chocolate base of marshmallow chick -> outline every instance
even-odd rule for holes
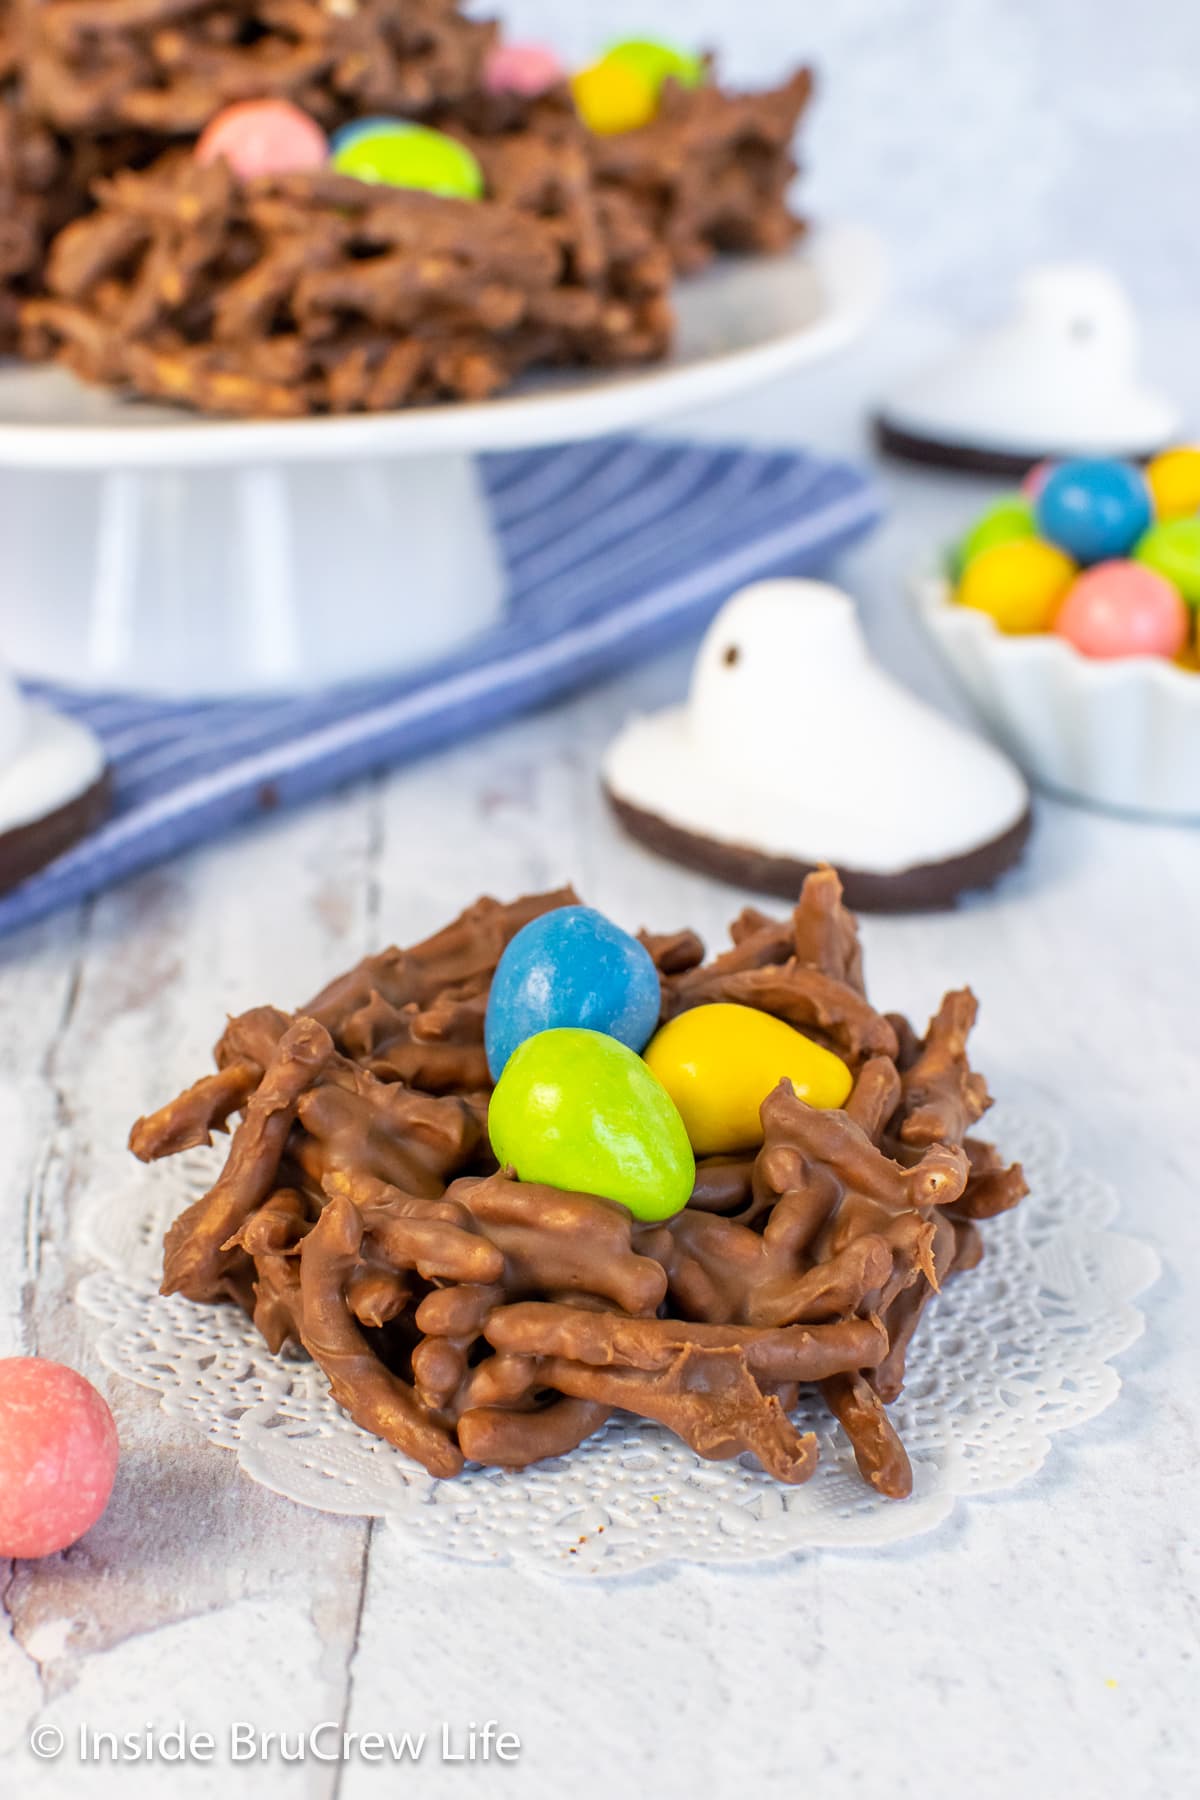
[[[755,585],[730,599],[709,629],[696,660],[687,704],[629,722],[605,754],[604,785],[617,817],[630,833],[656,852],[740,886],[789,896],[812,868],[827,862],[838,868],[850,905],[874,912],[951,907],[964,891],[990,886],[1020,857],[1032,828],[1029,791],[1017,768],[993,745],[970,734],[908,693],[870,658],[849,597],[820,582],[779,580]]]
[[[963,894],[991,888],[1022,855],[1032,829],[1032,813],[1027,809],[1010,830],[981,848],[942,861],[911,866],[896,873],[880,873],[838,865],[848,904],[858,911],[877,913],[941,911],[951,908]],[[628,834],[662,857],[730,885],[761,893],[786,897],[800,887],[809,874],[822,866],[816,861],[769,854],[748,845],[721,841],[673,825],[667,819],[629,804],[609,790],[608,799],[614,815]]]
[[[765,1061],[758,1141],[738,1154],[698,1155],[690,1201],[667,1218],[642,1218],[605,1195],[564,1189],[499,1168],[487,1134],[491,1089],[485,1027],[495,971],[515,937],[563,909],[594,922],[569,889],[503,905],[485,898],[425,943],[369,957],[292,1015],[265,1006],[228,1021],[212,1073],[132,1131],[131,1148],[147,1162],[204,1144],[239,1114],[222,1174],[167,1233],[163,1288],[203,1305],[232,1300],[249,1311],[271,1348],[301,1345],[324,1371],[336,1400],[359,1424],[445,1478],[472,1462],[512,1468],[568,1453],[619,1410],[661,1423],[707,1459],[751,1454],[774,1479],[797,1484],[813,1474],[818,1445],[789,1418],[801,1388],[815,1388],[847,1433],[864,1480],[890,1498],[910,1493],[911,1466],[886,1409],[902,1387],[907,1351],[926,1303],[982,1256],[981,1223],[1019,1202],[1026,1184],[973,1130],[990,1100],[966,1053],[976,1003],[966,990],[948,994],[923,1034],[868,1001],[856,928],[831,869],[811,876],[790,919],[746,911],[732,925],[732,947],[708,963],[694,932],[641,936],[659,980],[659,1026],[642,1062],[631,1048],[589,1030],[568,1035],[666,1079],[670,1031],[727,1018],[777,1034],[839,1074],[841,1106],[809,1104]],[[497,1096],[527,1049],[554,1038],[548,1031],[511,1052]]]
[[[100,742],[84,724],[22,698],[8,673],[0,671],[0,892],[8,891],[55,859],[98,826],[111,810],[111,783]]]

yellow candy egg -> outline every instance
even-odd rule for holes
[[[606,58],[577,73],[571,83],[576,107],[585,125],[596,135],[613,135],[637,129],[651,122],[657,113],[658,96],[654,85],[639,71],[616,60]]]
[[[789,1079],[799,1097],[817,1108],[842,1107],[853,1085],[849,1068],[835,1055],[784,1022],[756,1009],[729,1003],[703,1005],[679,1015],[657,1031],[644,1052],[644,1060],[675,1103],[697,1155],[725,1154],[756,1147],[764,1138],[759,1113],[763,1101],[783,1077]]]
[[[1150,489],[1156,516],[1159,520],[1170,520],[1200,511],[1200,447],[1183,446],[1166,451],[1151,460],[1144,471]]]
[[[1000,630],[1014,635],[1047,631],[1077,571],[1076,565],[1065,553],[1041,539],[1029,538],[995,545],[974,558],[964,571],[955,596],[959,603],[988,614]]]

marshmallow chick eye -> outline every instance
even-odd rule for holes
[[[726,647],[722,657],[723,664],[727,667],[735,667],[741,661],[741,652],[738,644],[731,644]]]

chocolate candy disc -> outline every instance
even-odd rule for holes
[[[1051,459],[1044,459],[1029,469],[1021,483],[1021,493],[1031,504],[1035,503],[1047,479],[1057,464]]]
[[[603,60],[608,63],[616,63],[635,71],[653,87],[657,99],[666,80],[673,79],[685,88],[694,88],[704,84],[707,72],[703,57],[656,40],[630,39],[615,44],[607,51]]]
[[[653,83],[636,69],[605,58],[578,73],[572,79],[571,85],[576,107],[583,122],[594,134],[604,136],[617,135],[643,127],[654,119],[658,106],[658,93]]]
[[[592,1031],[567,1028],[547,1031],[526,1040],[512,1055],[491,1098],[487,1129],[500,1167],[512,1167],[520,1180],[603,1197],[624,1204],[636,1218],[649,1221],[669,1218],[686,1206],[695,1180],[694,1158],[684,1124],[668,1093],[640,1057],[614,1038]]]
[[[241,180],[248,181],[263,176],[313,171],[326,165],[330,148],[323,131],[310,117],[286,99],[265,99],[241,102],[225,108],[211,120],[196,145],[195,158],[203,166],[223,159]]]
[[[101,1517],[110,1498],[118,1462],[117,1432],[110,1410],[101,1395],[83,1376],[63,1365],[41,1358],[0,1359],[0,1559],[43,1557],[75,1544]]]
[[[1032,503],[1023,494],[1003,496],[981,514],[963,538],[958,554],[958,566],[963,569],[976,556],[996,545],[1033,537],[1037,529]]]
[[[664,84],[670,78],[687,88],[698,87],[708,76],[704,59],[655,40],[625,40],[611,47],[602,58],[573,77],[572,86],[577,108],[585,124],[597,135],[614,135],[643,127],[656,117]]]
[[[850,1070],[840,1058],[782,1021],[755,1008],[729,1003],[716,1003],[689,1009],[664,1025],[647,1046],[644,1059],[678,1107],[696,1155],[717,1155],[755,1148],[764,1138],[759,1108],[782,1078],[789,1079],[797,1096],[810,1105],[823,1108],[842,1107],[853,1085]]]
[[[1080,576],[1069,591],[1054,621],[1054,631],[1087,657],[1106,659],[1140,655],[1177,656],[1188,642],[1189,612],[1177,589],[1159,573],[1136,562],[1116,561],[1097,565]]]
[[[556,52],[548,47],[532,43],[500,43],[490,53],[485,64],[484,87],[491,94],[513,94],[526,98],[534,98],[548,91],[565,78],[565,70]]]
[[[657,1025],[662,1000],[658,972],[644,947],[593,908],[572,906],[546,913],[517,933],[500,959],[490,993],[486,1017],[486,1046],[492,1077],[497,1080],[517,1046],[537,1033],[560,1027],[578,1027],[610,1035],[636,1051],[642,1050]]]
[[[353,144],[362,139],[398,131],[411,131],[417,128],[410,123],[388,116],[374,115],[352,120],[334,132],[331,139],[331,155],[335,158]]]
[[[1161,522],[1200,512],[1200,447],[1182,446],[1164,452],[1150,461],[1146,469],[1146,480],[1151,492],[1156,516]]]
[[[996,545],[976,556],[967,566],[955,595],[959,603],[990,615],[1000,630],[1014,635],[1048,630],[1077,570],[1075,564],[1060,549],[1039,539],[1029,538]]]
[[[1188,517],[1168,520],[1152,526],[1138,544],[1134,553],[1137,561],[1154,570],[1173,584],[1191,605],[1200,607],[1200,519]]]
[[[1151,522],[1151,500],[1144,475],[1131,464],[1107,459],[1075,459],[1060,464],[1050,472],[1037,495],[1035,505],[1038,525],[1044,536],[1080,564],[1090,564],[1128,556]]]
[[[372,119],[349,126],[334,138],[332,165],[337,172],[368,183],[418,190],[444,197],[470,200],[482,197],[485,185],[482,169],[473,153],[455,139],[432,129],[397,120]]]

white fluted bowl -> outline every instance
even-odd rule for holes
[[[1065,798],[1145,817],[1200,822],[1200,676],[1154,656],[1105,661],[1087,658],[1054,634],[1014,636],[1001,633],[987,615],[953,602],[951,584],[940,571],[927,565],[911,581],[915,607],[933,642],[989,730],[1038,786]]]

